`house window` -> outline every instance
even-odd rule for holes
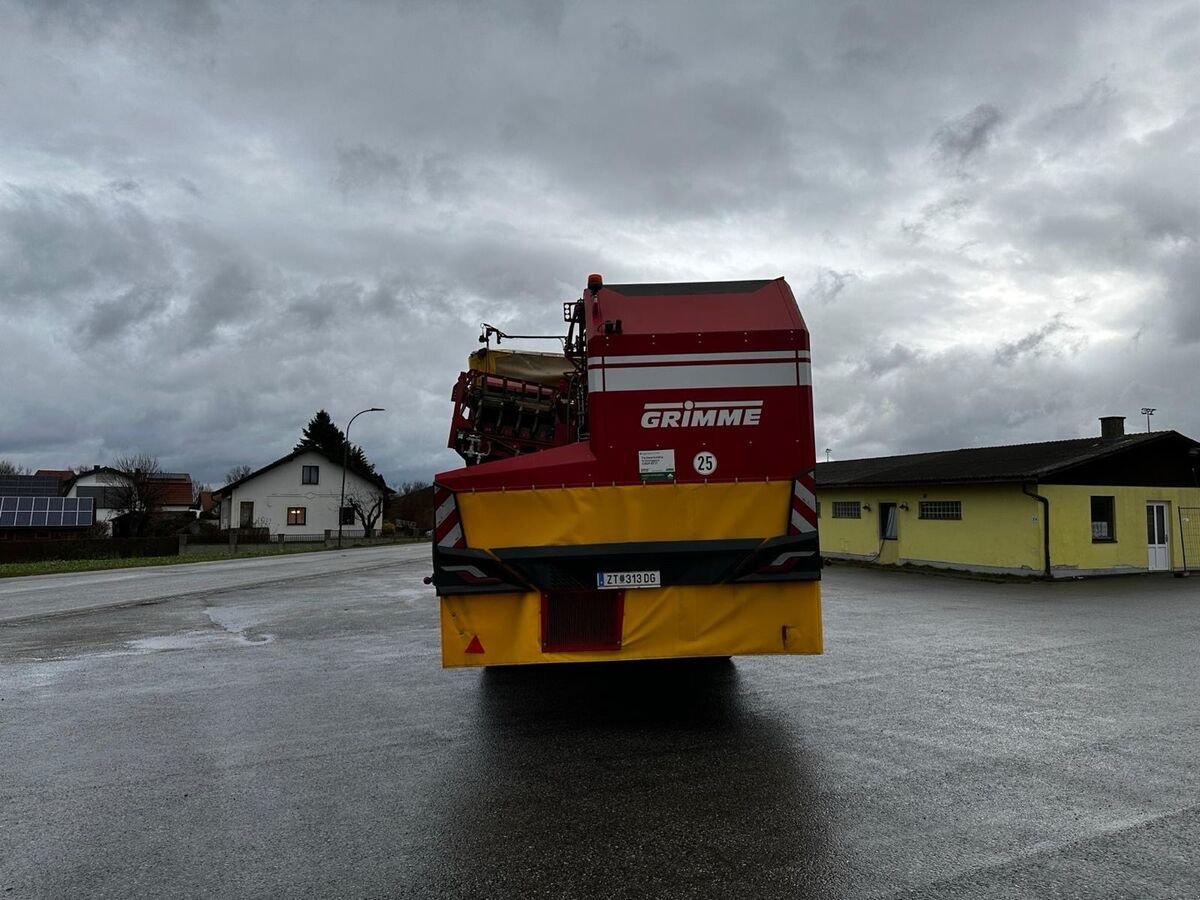
[[[290,526],[306,524],[306,507],[289,507],[287,510],[287,524]]]
[[[919,519],[938,520],[962,520],[961,501],[919,501]]]
[[[341,507],[341,525],[354,525],[355,521],[355,512],[352,506]]]
[[[857,519],[861,517],[860,505],[860,501],[832,501],[832,518],[850,518]]]
[[[319,465],[304,465],[302,468],[302,484],[319,484]]]
[[[1115,542],[1115,498],[1111,496],[1091,496],[1091,530],[1093,542]]]

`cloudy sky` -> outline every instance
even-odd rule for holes
[[[1098,434],[1098,415],[1128,415],[1128,428],[1145,428],[1141,406],[1157,407],[1154,425],[1200,437],[1200,10],[1194,0],[941,2],[562,2],[558,0],[260,3],[213,0],[0,0],[0,457],[37,468],[88,465],[138,451],[216,485],[232,464],[262,465],[290,450],[311,414],[324,406],[340,425],[363,406],[388,408],[357,420],[352,435],[390,480],[428,477],[458,460],[445,448],[451,386],[485,319],[511,331],[559,331],[562,301],[577,297],[590,270],[615,283],[787,276],[812,332],[818,448],[840,458]]]

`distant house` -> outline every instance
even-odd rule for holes
[[[95,508],[96,522],[106,525],[123,511],[120,497],[121,491],[114,479],[120,474],[114,468],[95,466],[90,470],[81,471],[66,483],[64,494],[68,497],[91,498]]]
[[[1123,418],[1107,417],[1099,437],[820,463],[816,467],[822,554],[828,558],[853,559],[887,565],[908,564],[983,572],[1062,577],[1200,568],[1200,443],[1174,431],[1124,435]]]
[[[125,477],[119,470],[110,467],[94,466],[89,470],[83,471],[75,475],[65,483],[65,495],[69,497],[92,498],[98,522],[109,524],[126,510],[127,503]],[[191,476],[186,473],[154,473],[146,478],[152,498],[153,512],[161,514],[196,514]]]
[[[268,530],[272,535],[313,534],[337,530],[341,521],[343,528],[356,528],[356,518],[349,501],[355,499],[371,503],[392,493],[381,478],[364,476],[348,467],[345,478],[346,506],[341,508],[342,464],[320,450],[305,448],[289,454],[214,492],[220,503],[220,528],[258,528]]]
[[[203,489],[198,491],[193,507],[197,512],[197,518],[206,521],[211,520],[215,524],[219,521],[220,507],[220,501],[211,490]]]
[[[190,474],[186,473],[156,473],[147,479],[153,486],[156,508],[163,512],[178,513],[195,512],[196,492]]]
[[[92,502],[88,499],[64,498],[59,495],[60,481],[56,474],[46,475],[0,475],[0,539],[45,539],[86,534],[94,523]]]

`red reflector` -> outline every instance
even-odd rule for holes
[[[484,649],[477,635],[472,638],[465,651],[467,653],[480,654],[484,653]]]

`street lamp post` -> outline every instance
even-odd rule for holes
[[[1156,408],[1151,408],[1143,407],[1141,409],[1141,413],[1146,416],[1147,428],[1147,433],[1151,432],[1150,431],[1150,417],[1156,412]]]
[[[342,465],[341,492],[338,513],[338,549],[342,549],[342,532],[344,516],[346,472],[350,427],[355,419],[365,413],[385,410],[381,408],[373,407],[357,412],[348,422],[344,437]]]

